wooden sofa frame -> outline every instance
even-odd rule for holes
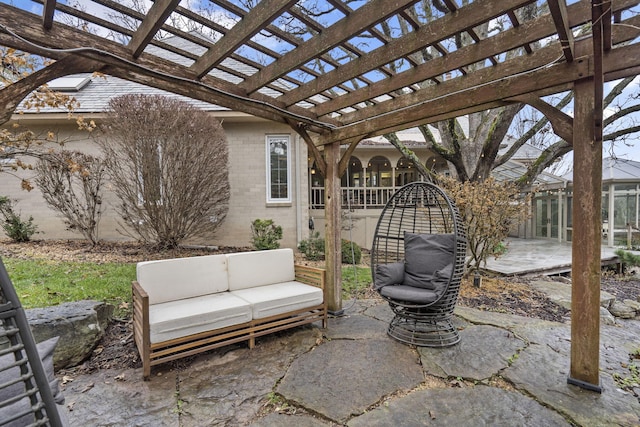
[[[322,327],[327,328],[327,304],[325,286],[325,270],[307,266],[295,265],[295,279],[300,282],[321,288],[324,296],[322,304],[240,324],[204,332],[162,342],[151,344],[149,320],[149,296],[137,281],[133,281],[132,285],[133,299],[133,326],[135,343],[142,358],[144,379],[149,380],[151,372],[151,367],[157,365],[204,352],[231,344],[248,341],[250,349],[255,346],[255,339],[262,336],[306,324],[322,321]]]

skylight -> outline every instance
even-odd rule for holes
[[[78,91],[88,84],[91,79],[91,76],[83,76],[79,77],[64,77],[58,78],[53,80],[48,83],[49,88],[55,91],[77,92]]]

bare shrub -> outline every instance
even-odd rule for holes
[[[503,241],[507,237],[512,226],[519,224],[529,217],[529,211],[530,195],[522,196],[516,184],[507,182],[497,182],[493,177],[483,181],[469,181],[462,183],[451,178],[442,180],[442,184],[454,201],[460,212],[465,226],[470,256],[467,262],[467,273],[471,270],[477,271],[490,256],[498,257],[506,251]]]
[[[106,169],[103,161],[99,158],[80,152],[64,150],[50,153],[40,159],[36,165],[37,176],[35,180],[42,193],[45,202],[52,208],[62,215],[65,223],[69,230],[81,233],[93,246],[99,242],[98,227],[101,216],[104,211],[102,201],[103,197],[102,193],[106,175]]]
[[[227,141],[221,124],[206,113],[185,102],[170,97],[133,94],[114,98],[110,102],[100,140],[118,201],[117,209],[123,221],[121,229],[122,233],[162,248],[173,248],[192,236],[210,237],[220,225],[227,214],[229,195]]]

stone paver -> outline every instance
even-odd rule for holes
[[[517,352],[525,347],[526,343],[510,332],[493,326],[483,325],[474,325],[466,328],[460,332],[461,340],[458,345],[445,348],[418,348],[423,367],[427,373],[444,378],[451,377],[459,377],[471,380],[485,380],[496,374],[501,370],[509,366],[510,361],[517,357]]]
[[[346,422],[352,414],[361,413],[387,395],[400,391],[408,391],[419,385],[425,379],[422,370],[418,363],[415,351],[408,347],[389,339],[374,339],[370,340],[332,340],[297,358],[277,388],[277,392],[298,405],[338,422]]]
[[[530,286],[535,289],[546,294],[550,299],[559,305],[570,310],[571,308],[571,292],[572,288],[570,284],[547,280],[536,280],[530,282]],[[603,291],[600,292],[600,305],[603,307],[608,309],[616,298],[611,294]]]
[[[221,358],[202,356],[200,361],[181,371],[179,377],[179,397],[184,402],[181,407],[182,413],[180,427],[195,427],[221,425],[245,425],[256,418],[265,403],[266,398],[297,356],[312,349],[321,338],[320,329],[307,327],[276,336],[271,336],[257,341],[255,348],[251,350],[245,347],[229,353]]]
[[[481,385],[462,389],[438,389],[418,391],[407,396],[399,398],[351,420],[347,425],[351,427],[376,427],[399,426],[408,427],[431,426],[502,426],[506,427],[521,426],[566,426],[571,425],[559,415],[542,406],[534,400],[519,393]]]
[[[624,378],[632,376],[630,354],[640,349],[640,320],[621,320],[614,326],[601,325],[601,381],[605,392],[597,394],[567,384],[570,356],[570,324],[554,322],[458,307],[454,321],[461,331],[462,343],[443,349],[417,349],[398,343],[386,335],[387,321],[393,316],[386,303],[368,299],[349,307],[344,316],[330,319],[328,330],[323,331],[316,325],[261,338],[254,349],[238,345],[156,368],[151,381],[143,383],[141,369],[118,372],[105,370],[96,374],[79,376],[64,386],[71,426],[168,426],[183,427],[208,425],[273,427],[396,426],[452,425],[461,426],[551,426],[555,425],[602,426],[640,426],[640,404],[637,397],[618,388],[613,375]],[[451,378],[460,377],[477,380],[475,386],[424,389],[425,373]],[[510,390],[489,386],[486,378],[499,375],[516,387]],[[271,400],[285,403],[285,413],[265,413]]]
[[[103,426],[139,426],[152,425],[160,427],[174,427],[179,425],[179,417],[176,411],[175,377],[170,375],[156,377],[150,382],[142,382],[142,371],[138,369],[121,372],[110,370],[102,371],[96,374],[77,377],[74,381],[66,384],[63,389],[69,422],[72,427]]]

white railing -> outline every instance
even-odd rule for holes
[[[360,187],[342,187],[341,192],[342,196],[341,205],[342,209],[382,209],[386,203],[396,190],[396,187],[372,187],[368,188]],[[324,201],[325,191],[324,187],[315,187],[310,189],[310,209],[324,209]]]

